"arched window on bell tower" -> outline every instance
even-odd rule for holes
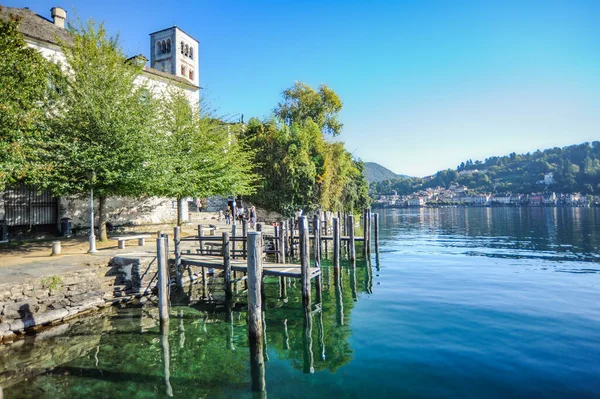
[[[189,51],[189,58],[192,59],[193,59],[193,48],[194,47],[190,46]]]
[[[171,53],[171,39],[167,39],[166,46],[166,53]]]

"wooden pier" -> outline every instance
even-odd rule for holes
[[[284,220],[276,226],[274,236],[262,233],[262,225],[257,225],[257,232],[248,232],[246,223],[242,224],[242,235],[238,236],[234,218],[231,234],[224,231],[221,236],[204,234],[206,229],[199,224],[197,236],[181,237],[179,226],[174,230],[175,282],[181,288],[183,270],[193,266],[202,268],[202,282],[206,286],[209,269],[223,270],[226,297],[229,302],[232,296],[232,285],[237,281],[246,280],[248,304],[248,331],[252,385],[252,391],[265,393],[265,363],[266,347],[264,317],[262,306],[264,276],[280,277],[281,295],[285,295],[287,278],[299,279],[301,283],[304,314],[304,373],[313,373],[312,334],[312,317],[314,312],[319,313],[322,321],[322,293],[321,268],[322,244],[328,254],[328,242],[333,242],[333,269],[336,282],[336,295],[338,303],[338,324],[344,325],[343,310],[341,306],[340,260],[344,247],[353,267],[352,273],[356,273],[356,242],[363,242],[363,254],[369,264],[371,252],[372,223],[375,231],[375,249],[378,257],[379,243],[378,214],[371,215],[370,209],[365,209],[363,215],[363,237],[356,236],[353,215],[333,217],[330,229],[327,218],[321,220],[321,212],[314,216],[311,229],[308,217],[300,217],[296,220]],[[159,300],[161,327],[168,326],[168,253],[168,235],[160,233],[157,242],[157,258],[159,266]],[[314,278],[316,282],[316,309],[312,311],[312,293],[311,282]],[[183,242],[197,243],[197,248],[188,249],[183,253]],[[275,258],[275,262],[264,262],[268,255]],[[238,273],[242,273],[244,277],[235,280]],[[300,263],[290,263],[294,259],[298,259]]]
[[[296,278],[301,278],[301,264],[296,264],[263,263],[263,276],[272,276]],[[225,270],[225,266],[222,258],[214,256],[206,256],[200,257],[183,255],[181,258],[181,264],[184,266],[189,266],[204,267],[219,270]],[[247,260],[231,260],[231,271],[237,272],[248,273]],[[320,268],[314,267],[310,267],[309,276],[313,278],[320,274]]]

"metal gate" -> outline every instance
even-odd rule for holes
[[[6,189],[3,195],[5,212],[5,219],[10,230],[19,230],[26,229],[45,230],[49,229],[51,231],[56,228],[57,222],[57,198],[51,195],[51,193],[45,190],[41,190],[34,186],[19,185],[19,186]]]

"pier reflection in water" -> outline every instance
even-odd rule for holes
[[[252,397],[250,390],[250,371],[253,359],[248,360],[251,344],[248,339],[246,294],[242,291],[228,302],[222,294],[222,283],[215,279],[206,287],[201,284],[185,287],[184,293],[172,299],[170,319],[160,324],[157,305],[109,309],[105,313],[75,322],[70,328],[59,326],[11,345],[0,346],[0,383],[5,398],[26,397],[78,398],[119,397]],[[362,261],[355,270],[350,263],[342,263],[341,269],[336,272],[324,261],[323,281],[334,275],[333,284],[324,284],[318,301],[303,304],[300,283],[293,284],[293,279],[266,278],[264,288],[262,352],[263,358],[262,379],[267,391],[269,386],[269,362],[286,362],[300,373],[312,374],[327,370],[333,372],[351,359],[352,355],[348,340],[351,334],[346,321],[357,297],[356,279],[368,281],[368,273]],[[207,303],[205,289],[214,300]]]

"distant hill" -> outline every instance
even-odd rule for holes
[[[377,181],[371,184],[371,193],[374,197],[378,195],[395,193],[405,195],[429,188],[440,187],[448,188],[454,184],[465,186],[470,190],[481,193],[528,193],[545,192],[572,193],[577,192],[590,195],[600,195],[600,140],[568,146],[562,148],[556,147],[524,154],[513,153],[502,156],[494,156],[481,161],[468,160],[460,164],[457,168],[438,171],[433,177],[427,178],[393,179]]]
[[[364,173],[366,178],[369,183],[395,179],[409,177],[405,175],[400,175],[395,173],[388,169],[374,162],[365,162],[365,168]]]

